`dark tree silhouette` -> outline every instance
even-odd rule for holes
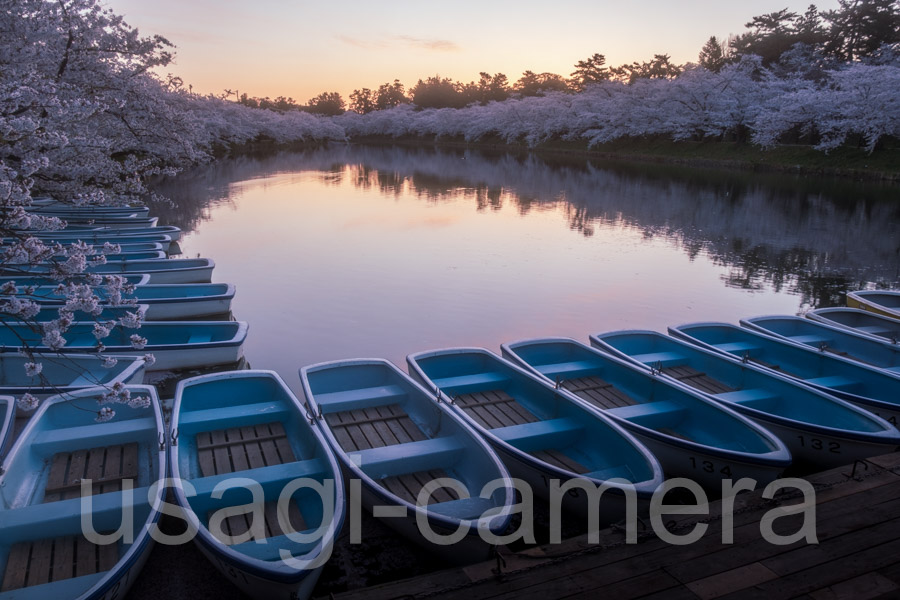
[[[310,99],[306,108],[307,112],[317,114],[333,116],[342,114],[344,112],[345,104],[344,100],[338,92],[324,92]]]
[[[521,96],[535,96],[554,91],[569,91],[569,87],[565,80],[562,76],[551,73],[546,73],[536,74],[528,69],[516,83],[514,88]]]
[[[349,96],[350,100],[349,109],[360,114],[366,114],[375,110],[376,110],[375,95],[371,89],[367,88],[355,89]]]
[[[404,86],[399,80],[395,79],[392,83],[385,83],[380,86],[375,94],[375,104],[377,110],[382,110],[409,103],[410,99],[406,95]]]
[[[461,91],[461,87],[448,78],[441,78],[438,74],[424,80],[418,80],[417,84],[410,89],[409,94],[414,104],[421,108],[461,108],[467,104],[466,96]]]
[[[575,71],[570,74],[573,79],[574,86],[578,91],[583,90],[588,84],[597,83],[611,79],[612,75],[608,67],[605,66],[606,62],[605,56],[596,52],[586,60],[578,61],[575,65]]]
[[[698,59],[698,64],[702,67],[710,71],[718,73],[728,62],[728,50],[726,44],[718,40],[715,36],[711,36],[701,49]]]

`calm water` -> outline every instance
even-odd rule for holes
[[[896,286],[900,278],[900,202],[896,187],[785,176],[696,171],[660,165],[628,166],[579,160],[558,162],[527,156],[381,147],[334,146],[323,150],[227,160],[162,183],[158,188],[178,204],[154,209],[162,221],[190,231],[180,243],[185,255],[215,258],[214,281],[236,283],[234,317],[251,323],[245,351],[251,367],[276,370],[297,390],[299,366],[322,361],[356,357],[384,357],[402,365],[410,352],[449,346],[482,346],[497,351],[501,342],[537,336],[566,335],[585,341],[590,333],[625,328],[664,330],[669,325],[702,320],[731,321],[764,313],[800,314],[812,308],[842,303],[845,290],[863,285]]]

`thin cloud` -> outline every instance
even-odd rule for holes
[[[382,49],[399,44],[436,52],[455,52],[461,49],[455,42],[448,40],[428,38],[421,38],[405,35],[397,35],[389,38],[377,40],[363,39],[345,35],[335,35],[336,39],[348,45],[359,48],[368,50],[375,49]]]
[[[364,49],[383,48],[388,45],[382,41],[373,41],[342,35],[336,35],[335,37],[340,41],[351,46]]]
[[[448,40],[425,38],[419,38],[411,36],[401,35],[399,36],[394,36],[394,39],[415,47],[422,48],[427,50],[443,52],[452,52],[459,51],[460,47],[454,42]]]

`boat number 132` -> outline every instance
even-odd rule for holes
[[[814,450],[826,450],[832,453],[841,453],[841,446],[839,442],[832,441],[826,442],[817,438],[808,438],[800,434],[798,437],[799,438],[801,447],[810,448]]]

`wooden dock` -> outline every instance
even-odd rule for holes
[[[775,600],[781,598],[803,598],[819,600],[900,598],[900,453],[894,453],[849,466],[805,477],[816,489],[815,528],[818,543],[811,544],[804,540],[780,546],[762,538],[760,520],[772,509],[802,502],[802,496],[790,487],[770,501],[761,497],[761,490],[740,495],[734,502],[733,544],[722,543],[722,502],[711,503],[709,515],[685,515],[668,521],[670,531],[683,536],[699,523],[708,523],[708,531],[695,543],[682,546],[670,545],[649,531],[642,533],[637,544],[625,544],[623,533],[613,529],[601,531],[599,543],[592,543],[584,536],[516,553],[501,551],[501,560],[435,572],[415,578],[330,595],[336,600],[373,600],[431,598],[464,598],[468,600],[546,600],[564,598],[606,598],[709,599],[714,598]],[[800,530],[802,515],[786,515],[774,520],[774,532],[785,537]]]

